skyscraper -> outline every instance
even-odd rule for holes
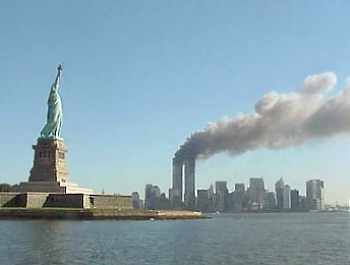
[[[145,208],[150,209],[155,209],[159,208],[159,201],[161,193],[161,191],[159,187],[155,185],[154,187],[152,184],[147,184],[145,188]]]
[[[216,181],[215,183],[215,187],[216,193],[223,192],[227,193],[228,191],[227,186],[227,182],[225,181]]]
[[[291,190],[289,185],[285,185],[283,188],[283,209],[286,210],[290,210],[291,208]]]
[[[264,195],[265,193],[264,182],[263,178],[250,178],[250,199],[251,203],[257,203],[261,208],[263,204]]]
[[[151,184],[147,184],[145,187],[145,208],[150,208],[151,204],[152,191],[153,185]]]
[[[235,189],[233,193],[233,207],[235,212],[242,212],[244,208],[247,208],[249,204],[246,192],[244,183],[236,183],[235,185]]]
[[[208,199],[212,200],[214,196],[214,189],[213,184],[210,184],[210,186],[208,190]]]
[[[306,193],[308,209],[311,210],[323,210],[324,208],[324,182],[318,179],[314,179],[306,182]]]
[[[270,211],[274,211],[276,207],[275,193],[273,192],[266,192],[264,196],[264,210]]]
[[[299,191],[295,189],[291,190],[291,210],[294,211],[300,211],[301,209],[300,204],[300,200]]]
[[[225,181],[217,181],[216,183],[215,181],[216,197],[217,198],[216,205],[216,210],[222,212],[226,212],[227,208],[228,195],[227,182]]]
[[[201,211],[202,212],[208,212],[209,210],[209,205],[208,190],[197,190],[197,209]]]
[[[137,192],[133,192],[132,195],[132,204],[134,209],[138,209],[141,208],[140,198],[139,197],[139,193]]]
[[[185,205],[188,210],[194,210],[195,208],[195,161],[196,163],[195,158],[191,157],[186,157],[184,165],[185,179],[185,188],[184,201]]]
[[[236,182],[234,191],[237,192],[245,192],[245,187],[244,183],[237,183]]]
[[[283,191],[284,183],[283,178],[280,178],[275,184],[276,202],[277,203],[276,207],[279,211],[283,209]]]
[[[170,200],[173,208],[180,208],[182,203],[183,196],[183,161],[181,157],[175,156],[173,159],[172,188],[171,192],[171,196],[169,195]]]

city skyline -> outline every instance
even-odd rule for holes
[[[63,61],[64,69],[60,91],[64,108],[62,134],[68,147],[67,164],[73,181],[96,192],[130,194],[135,190],[142,191],[148,182],[155,183],[164,191],[171,186],[172,158],[177,149],[195,132],[203,131],[207,123],[216,123],[223,117],[233,118],[240,114],[251,114],[257,101],[272,91],[285,95],[298,91],[308,76],[332,72],[336,75],[337,82],[325,97],[332,97],[344,89],[350,72],[349,62],[350,52],[347,46],[350,42],[348,8],[347,4],[323,2],[323,6],[316,3],[261,3],[256,1],[240,3],[177,3],[107,2],[104,6],[90,1],[85,4],[68,2],[33,3],[1,2],[1,23],[0,68],[3,76],[0,81],[1,119],[0,180],[12,184],[28,179],[33,157],[32,147],[45,121],[47,90],[51,86],[54,66]],[[196,164],[196,191],[217,180],[227,180],[229,187],[253,177],[263,177],[271,191],[276,181],[281,178],[303,193],[306,180],[321,179],[325,181],[325,197],[327,203],[348,203],[350,195],[350,155],[349,132],[343,134],[310,141],[302,145],[276,150],[259,149],[236,156],[231,156],[225,152],[219,153],[207,160],[198,160]]]
[[[268,192],[272,192],[275,193],[275,197],[277,196],[276,191],[276,184],[278,182],[282,179],[283,183],[284,183],[283,186],[289,186],[290,190],[298,190],[300,196],[305,196],[306,198],[307,192],[307,188],[308,182],[316,180],[320,180],[318,179],[311,179],[305,180],[304,187],[300,189],[295,187],[292,183],[286,181],[282,178],[281,178],[276,180],[273,184],[264,182],[264,191],[268,193]],[[252,178],[248,178],[248,180],[240,182],[236,182],[232,185],[228,185],[228,181],[227,180],[219,179],[211,183],[208,183],[207,186],[201,187],[196,189],[195,192],[196,197],[198,196],[197,192],[200,190],[206,190],[210,189],[211,186],[216,187],[215,184],[218,183],[226,183],[227,191],[231,192],[235,191],[237,184],[239,188],[239,186],[242,185],[246,188],[244,189],[249,189],[250,187],[249,182],[250,184],[251,179],[262,179],[263,181],[264,177],[256,176]],[[146,188],[149,185],[155,186],[160,189],[160,191],[160,195],[164,193],[167,198],[169,198],[169,192],[171,188],[169,187],[170,188],[161,189],[159,187],[157,183],[154,183],[150,181],[145,184]],[[329,203],[327,202],[327,198],[323,197],[325,198],[325,203],[330,205],[334,205],[339,204],[339,205],[348,204],[347,202],[342,202],[338,201],[334,203]],[[134,190],[133,192],[137,192],[139,194],[144,194],[143,192]],[[184,192],[182,197],[183,197],[182,201],[184,201]],[[141,199],[145,199],[145,197],[141,196]],[[275,187],[275,188],[269,188],[273,186]],[[325,184],[325,188],[327,187]]]
[[[184,194],[178,194],[178,187],[169,189],[169,196],[156,185],[149,183],[145,186],[145,196],[142,201],[138,192],[133,192],[133,204],[136,208],[174,210],[184,209],[187,210],[193,210],[207,213],[208,212],[270,212],[308,212],[331,211],[342,211],[350,206],[340,203],[332,204],[328,204],[325,199],[324,192],[325,185],[323,180],[317,179],[307,180],[304,194],[287,183],[282,178],[276,181],[275,186],[275,190],[271,191],[265,189],[265,183],[263,178],[250,178],[248,187],[243,183],[235,183],[234,189],[230,190],[227,186],[227,181],[215,181],[215,185],[211,184],[208,189],[198,189],[192,203],[185,194],[190,191],[185,189]]]

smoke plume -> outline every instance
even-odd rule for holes
[[[224,117],[215,123],[208,123],[204,130],[193,133],[180,148],[176,155],[186,156],[188,154],[200,159],[205,159],[220,152],[227,152],[232,155],[238,155],[250,151],[258,149],[279,149],[297,146],[302,144],[306,141],[328,137],[338,134],[350,133],[350,77],[347,81],[345,88],[336,95],[331,97],[327,96],[327,92],[333,89],[337,81],[336,74],[329,72],[323,74],[306,77],[303,87],[298,91],[288,94],[280,94],[274,91],[267,94],[260,99],[255,105],[254,111],[249,114],[240,114],[232,118]]]

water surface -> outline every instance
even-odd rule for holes
[[[275,213],[273,214],[228,214],[212,215],[213,219],[195,220],[151,221],[51,221],[0,221],[0,264],[108,264],[179,264],[183,265],[210,264],[235,264],[253,265],[257,264],[280,265],[342,265],[349,264],[349,215],[345,213]]]

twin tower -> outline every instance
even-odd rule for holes
[[[173,159],[172,189],[170,191],[170,200],[173,208],[178,209],[184,208],[190,210],[195,210],[195,163],[196,161],[195,156],[187,155],[183,155],[177,152]],[[184,188],[185,192],[183,198],[183,178],[184,180]]]

